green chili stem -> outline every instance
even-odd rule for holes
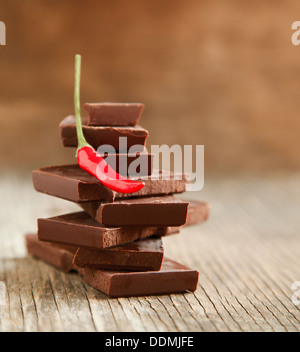
[[[77,54],[76,56],[75,54],[75,77],[74,98],[75,114],[76,120],[76,129],[78,142],[78,146],[77,151],[81,148],[88,145],[83,133],[82,126],[80,110],[80,86],[81,64],[81,55]]]

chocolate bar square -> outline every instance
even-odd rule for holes
[[[83,107],[89,114],[88,126],[135,126],[138,122],[144,108],[144,104],[138,103],[85,103]]]
[[[87,267],[84,270],[84,279],[86,283],[112,297],[117,297],[140,296],[178,293],[188,291],[195,291],[197,286],[198,278],[198,273],[196,270],[190,269],[170,259],[164,258],[160,271],[134,272],[105,271]]]

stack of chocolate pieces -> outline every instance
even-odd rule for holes
[[[153,170],[153,155],[144,152],[132,154],[127,153],[131,146],[138,145],[145,146],[148,131],[137,125],[143,109],[144,104],[122,104],[103,103],[83,105],[90,115],[87,119],[83,119],[83,131],[88,143],[96,149],[101,145],[107,144],[115,148],[117,154],[114,159],[110,154],[103,155],[107,162],[125,177],[130,166],[138,161],[139,166],[134,179],[142,180],[146,184],[140,191],[130,194],[116,192],[102,185],[96,178],[80,168],[77,164],[47,167],[33,171],[33,182],[35,190],[77,203],[82,211],[48,218],[38,219],[38,235],[26,235],[28,253],[67,272],[75,270],[82,275],[86,283],[112,297],[166,294],[196,290],[199,272],[164,257],[162,237],[179,232],[181,227],[203,222],[208,216],[208,205],[202,202],[187,202],[175,197],[174,194],[185,192],[188,179],[182,175]],[[77,147],[75,116],[69,116],[60,123],[60,133],[64,147]],[[127,137],[125,150],[120,147],[119,137]]]

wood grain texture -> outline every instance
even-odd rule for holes
[[[198,290],[194,293],[129,298],[111,299],[84,283],[81,277],[75,273],[66,274],[43,262],[27,256],[24,241],[24,233],[36,231],[36,218],[66,213],[78,209],[74,204],[35,192],[28,177],[14,176],[7,174],[0,177],[0,190],[2,197],[0,216],[0,281],[6,285],[6,295],[0,295],[0,331],[283,331],[300,331],[300,317],[299,306],[293,305],[291,283],[300,280],[300,236],[299,232],[300,182],[299,175],[279,177],[271,179],[225,179],[207,180],[204,191],[197,193],[187,193],[182,197],[206,200],[211,204],[211,217],[205,224],[184,229],[181,234],[164,238],[165,255],[200,272]]]

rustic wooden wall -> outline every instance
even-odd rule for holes
[[[32,167],[73,161],[73,151],[63,149],[60,144],[57,125],[63,117],[73,111],[73,61],[75,52],[83,54],[82,101],[141,101],[147,105],[141,123],[152,133],[148,144],[204,144],[206,148],[206,172],[271,172],[279,170],[299,170],[299,130],[300,48],[291,44],[291,23],[299,19],[300,5],[299,0],[201,0],[159,0],[61,1],[39,0],[22,1],[10,0],[1,5],[0,19],[7,25],[7,46],[0,46],[0,163],[15,167]]]

